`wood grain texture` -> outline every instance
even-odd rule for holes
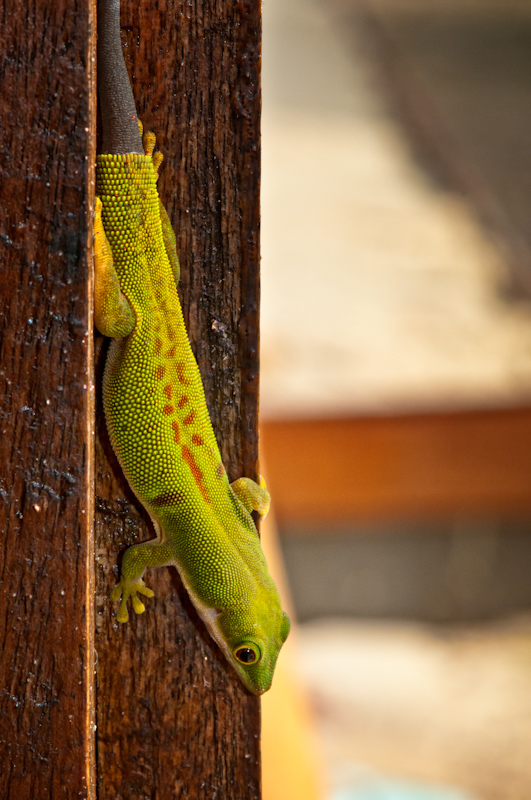
[[[0,465],[0,769],[0,798],[16,800],[39,798],[94,798],[93,753],[93,592],[91,392],[92,338],[89,328],[90,278],[88,258],[92,164],[95,153],[89,124],[93,102],[91,47],[92,6],[84,0],[56,0],[52,3],[0,2],[0,243],[2,270],[0,285]]]
[[[531,409],[524,408],[487,411],[292,421],[269,421],[261,425],[262,448],[268,469],[268,486],[274,499],[274,509],[280,524],[316,523],[320,524],[373,518],[448,516],[459,514],[521,514],[531,512]]]
[[[158,187],[176,231],[182,272],[179,289],[191,342],[199,363],[216,434],[230,478],[256,474],[257,457],[259,184],[260,36],[260,2],[157,1],[122,4],[123,43],[139,114],[147,129],[154,130],[165,158]],[[111,452],[101,416],[98,421],[96,527],[97,534],[98,770],[100,800],[158,798],[253,800],[260,797],[259,739],[259,701],[244,689],[199,620],[174,570],[151,570],[147,578],[157,597],[148,601],[146,614],[118,627],[108,595],[118,576],[117,560],[127,545],[153,537],[153,530],[124,480]],[[104,363],[99,356],[98,375]]]

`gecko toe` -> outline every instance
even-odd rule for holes
[[[136,594],[132,596],[132,602],[134,610],[136,614],[141,614],[145,612],[145,606],[144,604]]]
[[[110,594],[110,598],[113,602],[119,600],[122,594],[122,586],[120,581],[112,590]]]
[[[127,608],[127,600],[123,599],[120,606],[118,613],[116,617],[117,621],[121,623],[127,623],[129,616]]]
[[[138,585],[135,587],[137,592],[149,598],[154,597],[154,592],[144,584],[143,580],[142,583]]]

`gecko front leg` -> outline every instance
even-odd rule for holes
[[[175,557],[170,544],[155,540],[134,545],[126,550],[122,563],[119,583],[115,586],[110,595],[111,601],[116,601],[122,598],[117,616],[117,621],[123,623],[128,622],[128,614],[127,605],[129,598],[131,598],[134,611],[138,614],[145,612],[145,607],[137,594],[153,598],[154,592],[146,586],[143,577],[144,572],[147,567],[169,566],[175,564]]]

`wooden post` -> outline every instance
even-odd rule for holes
[[[0,799],[77,797],[132,798],[225,798],[247,800],[260,797],[259,742],[259,701],[242,687],[197,616],[173,570],[151,571],[149,580],[156,593],[145,615],[119,627],[107,595],[116,581],[118,556],[128,544],[153,537],[144,513],[132,495],[110,449],[101,414],[101,375],[105,343],[96,336],[96,595],[93,588],[92,499],[92,360],[90,253],[95,121],[92,67],[95,43],[94,2],[57,0],[52,5],[0,0],[3,67],[0,100],[1,179],[0,246],[2,250],[0,373],[2,382],[0,610]],[[258,0],[213,0],[207,4],[181,0],[122,2],[124,44],[138,110],[147,128],[154,130],[165,156],[159,189],[176,230],[182,266],[180,291],[191,340],[203,375],[214,426],[230,477],[256,474],[257,458],[260,5]],[[97,663],[97,692],[92,685],[94,651]]]
[[[88,2],[31,3],[17,0],[0,3],[0,84],[0,246],[2,270],[0,284],[0,466],[0,798],[94,798],[93,658],[94,654],[92,503],[93,494],[91,285],[88,255],[91,247],[90,214],[94,152],[93,140],[92,7]]]
[[[121,3],[124,50],[140,117],[146,129],[155,131],[164,160],[158,189],[175,228],[182,270],[179,289],[191,342],[203,376],[214,427],[230,478],[256,474],[257,444],[257,343],[259,211],[260,1],[194,3],[184,0]],[[156,594],[144,614],[119,627],[107,595],[117,579],[117,556],[127,545],[154,537],[143,510],[133,498],[111,452],[100,415],[98,426],[96,512],[97,574],[98,797],[102,800],[121,798],[251,800],[260,796],[259,759],[259,701],[245,690],[210,637],[183,590],[175,570],[151,570],[148,583]]]

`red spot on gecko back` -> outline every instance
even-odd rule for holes
[[[196,434],[192,434],[192,443],[195,445],[203,445],[204,441],[203,441],[202,437]]]
[[[196,412],[192,411],[184,418],[183,423],[184,425],[188,425],[192,423],[195,417],[195,413]]]
[[[168,351],[167,352],[167,356],[170,357],[174,357],[176,352],[176,345],[172,345]]]
[[[168,385],[166,385],[163,391],[163,392],[168,399],[169,400],[171,400],[172,392],[172,387],[169,383]]]
[[[182,447],[182,455],[189,467],[193,477],[205,501],[210,502],[206,489],[203,483],[203,474],[202,472],[196,463],[193,455],[189,448],[184,444]]]
[[[185,406],[188,401],[188,397],[186,395],[182,395],[180,399],[178,404],[178,408],[181,409]]]
[[[155,377],[157,380],[161,380],[164,376],[165,372],[165,367],[161,365],[160,365],[156,367],[154,371]]]
[[[160,352],[162,347],[162,342],[160,338],[157,338],[156,342],[155,343],[153,353],[154,351],[154,355],[159,355]]]
[[[174,410],[174,407],[170,404],[166,404],[168,405],[165,405],[163,409],[162,408],[163,414],[168,415],[172,414]]]
[[[184,362],[179,362],[176,366],[177,374],[179,381],[183,384],[187,386],[189,382],[185,375],[184,368]]]
[[[172,428],[174,432],[174,440],[176,444],[179,444],[180,438],[179,426],[177,421],[173,421],[172,424]]]

